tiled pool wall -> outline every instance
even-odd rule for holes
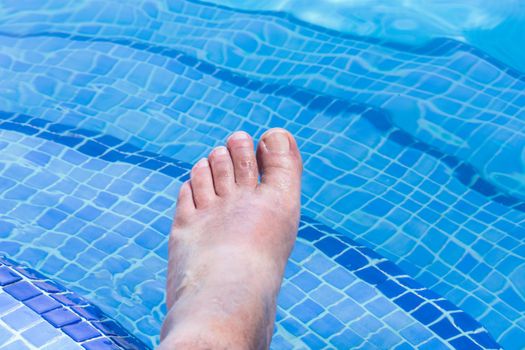
[[[305,220],[316,220],[384,256],[424,286],[463,309],[483,325],[504,348],[519,349],[525,346],[525,278],[523,233],[523,188],[519,184],[525,97],[523,76],[467,45],[450,40],[440,40],[415,48],[345,35],[309,26],[284,14],[241,12],[193,1],[121,4],[106,1],[78,3],[70,10],[50,11],[57,3],[48,2],[48,9],[20,9],[3,19],[0,43],[1,111],[1,163],[2,253],[38,269],[89,299],[146,342],[156,336],[161,321],[167,233],[178,188],[192,162],[223,141],[229,133],[240,128],[259,136],[267,127],[284,126],[296,135],[305,161],[303,206]],[[439,316],[461,331],[435,330],[439,321],[415,317],[417,297],[404,306],[380,286],[385,270],[353,265],[351,259],[334,257],[336,242],[312,244],[301,237],[293,256],[304,250],[307,258],[295,260],[287,274],[280,303],[276,348],[337,346],[354,341],[356,346],[381,348],[382,341],[394,346],[456,346],[466,338],[488,347],[470,333],[484,334],[482,329],[463,329],[454,318]],[[344,278],[326,278],[320,267],[347,274],[347,285]],[[340,297],[325,305],[331,292]]]

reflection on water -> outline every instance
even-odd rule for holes
[[[251,10],[266,10],[288,12],[302,20],[329,28],[357,35],[382,38],[386,40],[418,45],[434,37],[448,37],[470,43],[508,64],[525,72],[525,19],[525,2],[518,0],[488,1],[484,0],[436,0],[424,1],[406,0],[402,1],[368,0],[273,0],[263,1],[225,0],[211,0],[214,2],[233,7]]]

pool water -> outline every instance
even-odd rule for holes
[[[456,2],[449,16],[443,2],[393,7],[384,2],[323,1],[309,7],[302,1],[271,1],[261,4],[233,1],[202,2],[197,0],[149,1],[82,1],[52,0],[44,2],[4,2],[0,9],[0,254],[39,271],[97,306],[148,346],[155,346],[165,309],[163,304],[168,233],[180,185],[187,179],[190,166],[236,130],[244,130],[258,137],[269,127],[285,127],[296,136],[305,162],[302,217],[298,241],[292,255],[280,295],[273,349],[449,349],[525,349],[525,182],[524,178],[525,82],[522,46],[508,44],[523,41],[523,6],[516,2],[472,8],[472,2]],[[10,322],[0,309],[0,349],[13,345],[26,326]],[[0,301],[10,297],[0,282]]]

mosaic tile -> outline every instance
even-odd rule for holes
[[[113,321],[114,326],[109,326],[99,331],[96,327],[96,322],[105,322],[109,320],[104,313],[84,299],[67,291],[62,287],[46,278],[36,271],[17,265],[10,261],[2,258],[0,265],[3,271],[17,278],[0,289],[0,301],[2,305],[0,312],[0,349],[41,349],[45,348],[66,349],[84,349],[86,340],[91,340],[95,349],[98,343],[98,349],[148,349],[145,345],[132,337]],[[26,290],[29,286],[40,293],[27,298],[20,299],[18,294],[12,292],[17,289]],[[78,312],[82,308],[91,309],[88,318],[84,312]],[[129,342],[134,346],[121,346],[119,342]],[[118,334],[111,330],[119,328]],[[20,287],[21,282],[25,284]]]
[[[51,1],[26,9],[19,8],[1,22],[0,78],[3,88],[0,100],[0,224],[1,252],[35,268],[98,304],[103,310],[148,344],[153,344],[164,312],[162,303],[166,253],[165,240],[177,191],[191,164],[234,130],[243,129],[258,136],[268,127],[283,126],[296,134],[305,162],[303,217],[299,240],[282,289],[274,348],[340,347],[345,342],[366,348],[456,347],[497,347],[491,337],[474,321],[473,316],[507,349],[523,348],[525,301],[523,271],[525,251],[521,234],[525,215],[523,187],[515,177],[521,160],[525,84],[522,74],[500,64],[475,48],[445,38],[420,47],[408,47],[327,31],[298,21],[285,14],[238,11],[199,2],[176,0],[158,7],[151,3],[77,2],[71,10],[63,3],[61,15],[75,17],[75,21],[56,20]],[[58,315],[63,296],[43,303],[32,287],[20,282],[5,291],[37,312]],[[134,13],[133,21],[109,15],[121,11]],[[85,341],[93,348],[104,346],[98,339]],[[0,285],[12,278],[0,269]],[[335,228],[342,236],[327,228],[319,229],[318,221]],[[471,315],[463,313],[446,298]]]

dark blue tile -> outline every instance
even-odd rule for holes
[[[354,273],[359,277],[370,284],[375,285],[379,284],[387,280],[387,276],[378,269],[375,267],[367,267],[367,268],[355,271]]]
[[[58,328],[79,322],[81,319],[76,314],[65,308],[58,308],[60,309],[55,309],[42,314],[42,317],[52,324],[54,327]]]
[[[40,280],[45,279],[45,275],[44,277],[42,274],[35,270],[24,266],[14,266],[14,269],[21,274],[26,277],[30,279],[38,279]]]
[[[89,321],[98,320],[100,320],[106,318],[106,317],[103,312],[99,309],[91,305],[87,305],[85,306],[72,306],[72,309],[78,314],[84,318]]]
[[[480,332],[476,333],[470,333],[470,336],[479,344],[487,349],[498,349],[501,347],[500,346],[490,335],[485,332]]]
[[[457,335],[460,333],[458,329],[446,318],[443,318],[438,322],[430,326],[430,329],[434,331],[437,334],[444,339],[448,339]]]
[[[111,320],[107,320],[105,321],[95,322],[91,323],[99,330],[104,334],[110,336],[125,336],[127,333],[120,325],[115,322]]]
[[[363,267],[369,263],[368,259],[363,255],[354,249],[350,249],[334,260],[343,266],[352,270],[353,271]]]
[[[97,142],[93,141],[86,141],[78,150],[83,153],[90,156],[97,157],[101,155],[105,152],[107,151],[107,147]]]
[[[414,310],[417,307],[423,302],[423,299],[419,297],[415,294],[411,292],[409,292],[405,294],[396,299],[395,298],[395,303],[400,306],[404,310],[409,312]]]
[[[298,233],[299,237],[303,238],[311,242],[315,241],[319,239],[324,236],[323,233],[322,233],[311,226],[308,226],[301,228]]]
[[[123,348],[131,350],[144,350],[144,345],[134,338],[132,338],[128,336],[129,337],[117,337],[111,339]]]
[[[482,350],[482,348],[475,343],[470,339],[465,336],[462,336],[449,341],[451,342],[450,343],[455,349],[460,350]]]
[[[314,244],[317,248],[327,255],[331,257],[333,257],[339,254],[349,247],[348,246],[340,241],[331,237],[326,237],[319,241]]]
[[[26,301],[25,300],[25,304],[37,313],[41,314],[54,309],[58,308],[62,306],[59,302],[46,295],[43,294]]]
[[[100,336],[100,332],[98,331],[86,322],[79,322],[66,326],[61,329],[73,339],[78,342],[81,342]]]
[[[405,292],[406,290],[405,288],[396,283],[392,280],[387,280],[375,286],[383,293],[383,294],[389,298],[392,298],[397,296]]]
[[[438,309],[434,306],[428,303],[425,303],[415,311],[413,313],[412,311],[412,316],[418,320],[419,321],[426,325],[434,321],[442,315],[443,313]]]
[[[5,266],[0,266],[0,286],[4,286],[21,280],[22,278],[9,268]]]
[[[65,291],[62,287],[51,281],[36,281],[35,280],[34,285],[40,289],[43,290],[48,293],[56,293]]]
[[[87,350],[117,350],[122,349],[122,348],[110,340],[106,338],[98,338],[100,339],[96,339],[88,341],[82,344],[83,347]]]
[[[8,293],[16,299],[22,301],[30,299],[43,293],[29,283],[25,281],[21,281],[13,284],[9,284],[8,286],[4,287],[4,291]]]
[[[51,297],[64,305],[69,306],[85,305],[86,303],[83,299],[76,294],[75,294],[71,292],[66,292],[68,293],[52,294],[51,293]]]

